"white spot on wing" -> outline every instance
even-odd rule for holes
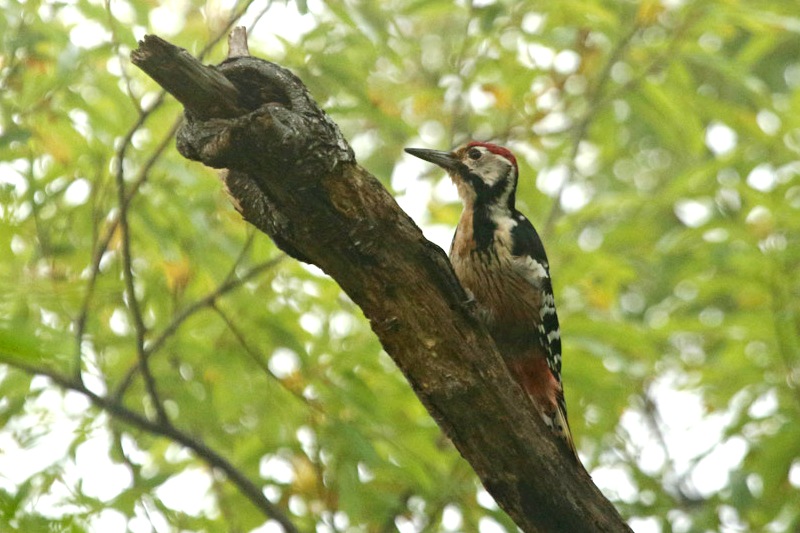
[[[548,293],[544,294],[542,305],[540,312],[540,316],[543,317],[548,314],[555,314],[556,310],[555,305],[555,301],[554,297],[552,293],[546,292]]]
[[[541,286],[543,280],[549,278],[549,275],[545,265],[529,256],[522,256],[514,259],[513,263],[516,271],[533,286]],[[543,304],[543,310],[549,306],[554,310],[554,302],[551,295],[546,295]]]

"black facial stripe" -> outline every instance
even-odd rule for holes
[[[492,245],[494,237],[494,233],[497,228],[497,226],[490,216],[488,210],[484,207],[476,207],[473,214],[473,237],[476,244],[476,248],[480,251],[488,250]]]
[[[507,189],[509,177],[511,173],[511,169],[500,179],[494,184],[490,186],[483,181],[478,174],[470,171],[465,167],[466,172],[461,174],[464,179],[472,186],[476,193],[476,204],[492,205],[496,203],[497,201]]]
[[[456,169],[460,177],[475,190],[477,198],[481,199],[490,189],[477,174],[473,172],[466,164],[459,162]]]
[[[471,184],[476,193],[477,197],[479,201],[483,201],[487,196],[491,194],[491,188],[482,180],[478,174],[471,172],[467,172],[465,177],[467,182]]]

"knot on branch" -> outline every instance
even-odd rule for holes
[[[216,67],[238,90],[237,104],[246,113],[233,118],[205,118],[204,114],[187,106],[185,114],[186,121],[178,132],[177,144],[179,152],[186,157],[216,168],[224,168],[262,174],[267,168],[270,175],[261,179],[302,179],[327,174],[338,165],[355,161],[353,152],[336,125],[315,102],[302,82],[288,70],[263,59],[248,57],[233,57]]]

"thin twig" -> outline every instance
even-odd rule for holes
[[[161,348],[164,343],[171,337],[186,320],[199,311],[212,305],[218,298],[242,285],[263,272],[272,268],[286,257],[282,254],[255,267],[240,277],[233,279],[229,278],[213,291],[184,309],[146,348],[144,356],[146,360]],[[114,392],[113,397],[120,398],[125,392],[140,369],[138,365],[133,365],[128,371]]]
[[[227,37],[233,27],[246,12],[255,0],[247,0],[228,20],[224,27],[201,49],[197,56],[198,59],[204,59],[209,52],[223,39]],[[269,4],[271,7],[272,1],[270,0]]]
[[[691,470],[681,474],[678,469],[674,458],[671,452],[662,428],[664,424],[657,405],[652,396],[649,386],[642,394],[645,418],[649,426],[664,454],[666,471],[671,473],[675,480],[674,487],[675,492],[682,504],[687,505],[697,501],[697,496],[690,495],[687,491],[686,485],[686,481],[691,472]]]
[[[775,334],[777,353],[783,368],[781,372],[790,378],[783,383],[789,383],[796,372],[797,359],[800,354],[800,344],[797,340],[799,338],[796,325],[798,322],[786,295],[791,294],[787,287],[783,286],[782,280],[792,278],[788,272],[784,273],[780,267],[774,264],[766,270],[769,274],[768,282],[771,298],[772,321]],[[800,407],[800,388],[788,386],[789,392]]]
[[[634,24],[628,34],[623,37],[613,51],[597,79],[597,82],[587,96],[588,106],[582,118],[572,127],[573,135],[572,147],[569,159],[568,174],[555,195],[544,229],[544,233],[551,232],[558,216],[561,212],[560,203],[561,194],[570,182],[575,172],[575,159],[580,142],[585,138],[587,130],[598,111],[625,93],[630,91],[665,63],[677,57],[677,48],[686,41],[681,37],[700,17],[688,17],[686,23],[682,25],[672,33],[672,38],[666,51],[655,57],[648,66],[641,70],[637,76],[619,85],[609,92],[603,92],[603,88],[609,80],[612,68],[617,63],[635,35],[641,29],[638,24]]]
[[[119,223],[119,211],[116,216],[109,223],[105,233],[99,244],[95,247],[85,294],[78,317],[75,322],[76,342],[77,347],[73,372],[78,381],[82,381],[81,370],[82,344],[89,312],[100,270],[100,264],[104,255],[108,250]],[[147,110],[141,112],[136,122],[129,130],[121,141],[120,149],[115,156],[121,167],[124,159],[125,152],[135,134],[142,126],[151,113],[163,103],[165,93],[162,93]],[[138,178],[132,185],[125,200],[121,205],[126,208],[143,182],[147,179],[147,173],[166,147],[178,124],[170,131],[170,137],[162,140],[157,149],[148,161],[150,164],[143,167]]]
[[[462,32],[464,37],[454,60],[453,64],[457,66],[458,70],[456,73],[459,77],[463,71],[464,62],[464,58],[467,54],[467,50],[474,40],[470,38],[469,27],[473,20],[474,12],[474,0],[469,0],[466,6],[468,13]],[[453,104],[452,111],[448,118],[450,122],[450,146],[454,146],[457,142],[454,134],[459,130],[457,122],[462,111],[468,115],[470,112],[469,107],[461,105],[462,100],[457,99]],[[464,107],[468,108],[464,112]],[[468,119],[468,117],[463,118]]]
[[[247,256],[248,253],[255,239],[256,233],[252,227],[248,226],[247,232],[248,232],[247,238],[239,254],[222,282],[227,283],[233,280],[239,267]],[[283,256],[281,254],[274,259],[276,259]]]
[[[111,9],[111,0],[105,0],[104,5],[107,17],[107,26],[111,34],[112,48],[121,65],[124,65],[127,58],[120,52],[120,46],[121,40],[118,34],[118,26]],[[132,87],[131,78],[126,68],[121,68],[121,75],[125,83],[126,88],[126,92],[131,102],[140,114],[143,112],[141,105],[141,101],[135,97]]]
[[[264,374],[273,380],[283,388],[304,404],[319,412],[323,412],[319,405],[310,401],[299,391],[287,386],[285,382],[273,373],[270,369],[263,356],[247,340],[246,336],[221,308],[212,302],[211,307],[220,317],[248,355]]]
[[[94,249],[86,291],[78,317],[75,321],[75,329],[76,349],[73,373],[78,382],[82,382],[82,347],[90,306],[93,299],[96,284],[100,271],[100,264],[116,232],[119,222],[119,212],[108,224],[103,237]],[[148,180],[149,172],[169,145],[183,118],[179,117],[174,122],[168,133],[164,136],[148,159],[144,163],[128,190],[124,205],[126,209],[141,187]],[[147,109],[141,109],[137,101],[134,104],[139,113],[136,121],[121,140],[120,148],[116,157],[121,167],[124,160],[125,151],[130,144],[133,137],[144,125],[147,120],[165,101],[166,92],[162,89]],[[228,33],[230,29],[244,14],[254,0],[248,0],[228,21],[215,37],[208,42],[198,55],[198,59],[203,59]],[[107,9],[111,5],[107,3]]]
[[[124,159],[129,144],[125,143],[118,149],[117,167],[115,178],[117,186],[119,209],[119,221],[123,277],[127,299],[127,304],[134,328],[137,357],[140,371],[143,377],[148,395],[156,411],[159,422],[165,424],[169,424],[169,419],[157,389],[155,379],[149,368],[144,346],[147,329],[145,325],[135,288],[131,249],[131,235],[127,217],[127,198],[124,180]]]
[[[229,278],[216,289],[201,299],[197,301],[188,307],[172,321],[162,333],[152,343],[147,350],[149,354],[156,352],[171,335],[173,335],[182,324],[195,313],[205,308],[213,305],[220,297],[244,284],[264,272],[273,268],[286,258],[286,254],[281,254],[271,259],[256,266],[238,278]]]
[[[272,0],[269,0],[265,5],[263,9],[256,14],[252,19],[250,26],[246,30],[247,35],[252,35],[254,30],[256,26],[272,6],[273,2]]]
[[[287,533],[300,533],[284,512],[266,498],[259,487],[222,455],[202,441],[195,438],[172,425],[149,419],[129,409],[116,399],[98,395],[87,388],[84,384],[56,371],[27,364],[7,354],[0,352],[0,362],[34,376],[45,376],[61,388],[79,393],[87,397],[93,405],[120,421],[153,434],[165,437],[191,450],[211,467],[221,470],[244,495],[267,517],[275,520],[280,523]]]
[[[561,211],[561,194],[570,183],[577,169],[575,161],[579,151],[581,142],[585,139],[589,127],[599,111],[602,107],[603,90],[610,77],[613,66],[618,62],[640,28],[638,24],[634,23],[629,32],[619,41],[606,62],[595,83],[586,96],[587,106],[586,111],[572,129],[570,153],[568,157],[567,176],[555,194],[551,207],[543,227],[543,233],[547,234],[552,232],[555,223]]]

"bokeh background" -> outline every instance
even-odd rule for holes
[[[471,138],[509,145],[520,162],[519,206],[541,231],[549,253],[564,341],[564,376],[571,423],[581,455],[593,478],[637,532],[792,532],[800,530],[800,35],[800,16],[795,3],[755,0],[372,1],[0,0],[0,395],[0,530],[11,532],[279,532],[279,523],[250,503],[230,479],[176,439],[101,408],[98,397],[160,427],[172,427],[213,450],[252,481],[302,532],[499,532],[516,530],[426,413],[375,338],[358,308],[322,272],[284,257],[267,238],[246,225],[230,205],[214,172],[177,155],[173,139],[182,108],[128,61],[142,35],[154,32],[214,64],[225,58],[225,35],[235,23],[248,26],[252,53],[291,68],[341,127],[362,164],[379,178],[433,241],[446,249],[461,208],[454,189],[441,171],[403,154],[403,146],[449,148]]]

